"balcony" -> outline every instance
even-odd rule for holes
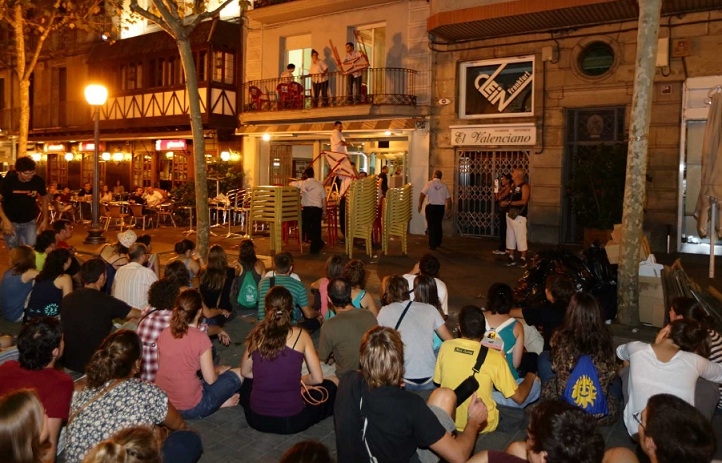
[[[306,120],[375,115],[392,116],[419,116],[421,109],[416,106],[415,79],[417,74],[415,70],[400,68],[368,68],[363,71],[360,93],[353,96],[349,93],[347,76],[341,72],[328,73],[328,90],[326,99],[321,93],[315,98],[313,91],[312,75],[297,76],[293,81],[278,78],[250,81],[245,84],[243,90],[243,113],[241,119],[242,124],[264,121],[291,120],[301,118]]]

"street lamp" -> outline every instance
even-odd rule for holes
[[[106,87],[96,84],[87,85],[84,92],[86,100],[93,108],[94,130],[93,182],[92,187],[92,203],[91,208],[92,222],[87,236],[83,242],[87,244],[98,244],[105,243],[106,239],[99,224],[99,166],[99,130],[100,106],[105,104],[108,94]]]

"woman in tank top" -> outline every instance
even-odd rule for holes
[[[58,317],[60,314],[60,303],[63,297],[72,292],[73,286],[71,276],[66,273],[72,262],[70,250],[65,249],[56,249],[48,254],[43,270],[36,276],[34,285],[28,303],[25,313],[26,320],[37,317],[45,316]]]

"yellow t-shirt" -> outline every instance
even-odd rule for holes
[[[492,391],[495,386],[506,398],[511,397],[517,389],[517,384],[504,357],[497,351],[489,350],[480,371],[475,377],[480,385],[476,395],[486,404],[488,411],[487,425],[479,432],[486,433],[494,431],[498,425],[499,419],[499,413],[495,402],[492,397]],[[440,349],[435,369],[433,381],[443,387],[454,389],[472,373],[472,369],[476,361],[480,345],[478,341],[463,339],[453,339],[443,343]],[[466,425],[468,414],[469,398],[457,408],[455,422],[457,430],[462,431]]]

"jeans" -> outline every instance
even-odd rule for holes
[[[194,463],[200,460],[203,451],[203,447],[200,435],[197,432],[189,430],[181,430],[170,433],[162,446],[163,462],[170,463]]]
[[[527,397],[522,404],[518,404],[511,398],[504,397],[502,393],[496,390],[492,390],[492,397],[497,405],[514,408],[524,408],[539,399],[541,394],[541,382],[535,379],[531,389]],[[517,385],[523,383],[523,378],[516,379]]]
[[[35,221],[30,222],[20,223],[12,222],[14,229],[14,234],[9,235],[7,234],[3,234],[8,249],[16,249],[20,244],[32,247],[36,244],[37,234],[37,226]]]
[[[432,390],[436,389],[436,385],[433,383],[432,378],[425,379],[421,378],[415,382],[411,382],[409,379],[405,379],[405,384],[404,388],[408,391],[425,391]]]
[[[347,98],[349,102],[357,103],[360,102],[361,94],[362,76],[354,77],[352,73],[347,76]]]
[[[550,351],[542,351],[539,355],[537,365],[538,369],[537,374],[543,384],[556,376],[552,368],[551,356]]]
[[[326,81],[317,83],[312,83],[312,89],[313,93],[312,106],[314,108],[319,106],[319,101],[323,101],[322,102],[323,107],[328,106],[328,90],[329,82],[327,79]]]
[[[428,229],[428,233],[429,249],[434,250],[442,244],[443,230],[443,221],[445,213],[445,205],[439,205],[427,204],[425,210]]]
[[[306,206],[302,210],[302,217],[303,225],[307,230],[308,238],[311,242],[310,251],[313,254],[318,254],[324,245],[322,238],[322,227],[323,209],[319,207]]]
[[[223,403],[240,390],[241,384],[241,378],[233,372],[229,370],[219,376],[214,384],[208,384],[202,380],[203,392],[201,400],[194,408],[186,410],[178,410],[184,419],[194,419],[207,417],[219,409]]]

